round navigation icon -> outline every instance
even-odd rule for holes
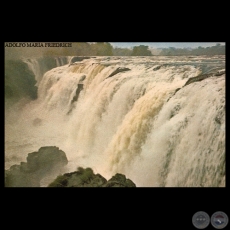
[[[216,212],[212,215],[211,220],[211,222],[212,226],[216,228],[217,229],[222,229],[226,227],[228,223],[228,216],[223,212],[219,211],[217,212]]]
[[[195,227],[199,229],[203,229],[207,227],[208,226],[210,222],[210,218],[208,214],[206,212],[200,211],[196,213],[195,213],[192,218],[192,222]]]

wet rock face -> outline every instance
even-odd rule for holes
[[[65,174],[57,177],[49,186],[50,187],[100,187],[106,183],[107,181],[106,179],[99,174],[94,174],[92,169],[90,168],[82,169],[84,168],[79,167],[77,171]]]
[[[195,77],[189,78],[187,82],[186,82],[184,86],[191,84],[191,83],[201,81],[209,77],[213,76],[213,74],[202,74],[204,75],[200,75]]]
[[[19,165],[13,165],[10,169],[5,171],[5,187],[40,187],[40,180],[51,173],[55,172],[55,170],[59,170],[67,164],[68,162],[66,155],[63,151],[58,148],[54,146],[48,147],[42,147],[36,152],[29,153],[27,157],[27,162],[23,162]]]
[[[191,83],[201,81],[207,78],[215,76],[223,76],[221,75],[225,74],[225,70],[220,70],[222,71],[213,72],[211,71],[210,73],[206,74],[202,74],[198,76],[189,78],[187,82],[186,82],[184,86],[191,84]]]
[[[27,159],[27,170],[32,171],[30,172],[39,171],[42,173],[46,173],[46,172],[51,170],[54,168],[58,167],[62,167],[68,163],[68,161],[65,153],[57,147],[53,146],[54,147],[41,147],[38,152],[33,152],[28,154]]]
[[[75,57],[71,57],[73,58],[71,59],[69,65],[71,65],[75,63],[76,62],[80,62],[85,59],[89,59],[91,57],[84,56],[86,57],[76,56]]]
[[[67,173],[63,175],[57,177],[48,187],[136,187],[136,185],[130,180],[125,177],[125,175],[121,174],[117,174],[107,181],[104,177],[99,174],[94,174],[92,169],[90,168],[82,169],[84,168],[79,167],[77,171],[71,173]]]
[[[109,180],[108,181],[105,185],[104,187],[136,187],[136,186],[131,180],[126,178],[125,175],[117,173],[115,176],[114,176]]]
[[[131,69],[123,67],[119,67],[115,69],[107,78],[109,78],[119,73],[128,71]]]
[[[57,147],[53,146],[47,147],[42,147],[36,152],[29,153],[27,157],[27,162],[23,162],[19,165],[13,165],[9,170],[5,170],[5,187],[40,187],[40,181],[47,176],[58,171],[64,167],[68,162],[67,158],[65,153]],[[137,187],[131,180],[126,178],[123,174],[117,174],[107,181],[104,177],[99,174],[95,174],[91,168],[85,168],[79,167],[77,171],[69,173],[66,173],[57,177],[48,187]]]

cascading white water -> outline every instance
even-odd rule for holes
[[[22,152],[25,156],[33,146],[33,151],[44,145],[56,145],[66,152],[69,162],[68,171],[74,171],[77,166],[92,167],[94,171],[108,178],[117,172],[122,173],[135,182],[137,186],[225,186],[225,75],[212,77],[184,86],[188,79],[197,76],[203,72],[214,68],[224,69],[224,57],[123,57],[97,57],[69,65],[60,66],[45,73],[38,86],[38,99],[27,103],[20,111],[18,122],[6,130],[8,146],[14,141],[19,145],[18,137],[21,136],[26,139],[30,147],[24,147]],[[42,124],[34,127],[33,120],[40,118]],[[9,148],[9,156],[18,155],[13,148]],[[178,88],[182,89],[175,93]]]
[[[29,69],[31,70],[34,75],[37,82],[36,86],[38,86],[45,72],[52,68],[65,65],[70,62],[71,57],[69,56],[65,57],[59,57],[51,58],[47,57],[39,58],[22,58],[22,61],[27,64]]]
[[[57,66],[62,66],[67,64],[67,62],[68,64],[71,59],[71,56],[66,56],[68,57],[55,57],[56,65]]]
[[[35,79],[37,83],[36,85],[38,85],[42,78],[43,74],[42,69],[41,71],[41,67],[38,60],[35,58],[31,58],[29,59],[23,59],[23,60],[28,66],[30,70],[34,73]]]

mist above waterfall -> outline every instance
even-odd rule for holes
[[[10,63],[6,73],[10,77],[7,81],[7,86],[13,96],[18,89],[19,100],[13,104],[6,103],[5,110],[5,168],[25,160],[27,154],[43,146],[57,146],[66,153],[69,162],[66,168],[66,172],[70,172],[79,167],[91,167],[95,173],[99,173],[108,179],[116,173],[123,173],[129,178],[133,180],[137,186],[158,187],[166,186],[173,187],[212,187],[225,186],[225,56],[213,56],[185,57],[93,57],[70,63],[71,57],[64,57],[60,59],[34,58],[17,60],[20,65],[27,66],[28,82],[24,80],[25,74],[17,75],[18,84],[13,84],[15,79],[15,70]],[[36,97],[31,97],[31,89],[36,86]],[[203,74],[210,74],[205,78],[194,78]],[[185,85],[188,80],[194,79],[190,84]],[[10,96],[6,96],[6,101],[10,100]]]

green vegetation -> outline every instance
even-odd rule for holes
[[[217,44],[216,46],[208,47],[205,48],[200,46],[198,48],[192,49],[182,48],[184,49],[171,47],[162,49],[162,50],[159,55],[166,56],[176,56],[189,55],[193,56],[194,55],[225,55],[225,45]]]
[[[87,168],[85,169],[81,167],[78,167],[77,171],[71,173],[67,173],[63,175],[58,176],[48,187],[79,187],[85,184],[87,184],[91,182],[91,181],[94,177],[95,176],[92,169],[91,168]]]
[[[152,54],[150,50],[148,50],[149,47],[148,46],[140,45],[141,46],[136,46],[134,47],[132,52],[132,56],[152,56]]]
[[[27,162],[21,162],[20,165],[12,165],[9,170],[5,170],[5,187],[40,187],[40,181],[45,177],[61,170],[68,162],[67,158],[65,153],[57,147],[53,146],[45,146],[47,147],[42,147],[36,152],[29,153],[27,157]],[[64,186],[67,181],[63,180],[67,178],[58,178],[57,184],[58,188]]]
[[[127,48],[114,48],[113,51],[113,55],[116,56],[131,56],[132,54],[132,50]]]
[[[5,97],[8,98],[18,100],[22,98],[23,97],[28,97],[32,99],[36,99],[37,95],[37,87],[35,86],[36,82],[35,78],[32,72],[28,69],[27,64],[20,61],[12,60],[7,60],[5,63]]]
[[[117,47],[113,48],[111,44],[107,42],[95,42],[91,43],[87,42],[72,43],[72,48],[68,49],[64,48],[56,49],[50,49],[44,54],[50,56],[83,56],[152,56],[152,52],[150,51],[148,46],[143,45],[135,46],[130,49],[126,48],[119,48]],[[172,47],[166,48],[161,49],[158,55],[167,56],[190,55],[225,55],[225,45],[218,44],[215,46],[205,48],[200,46],[200,47],[193,49],[183,48],[176,48]]]
[[[63,56],[67,55],[72,56],[152,56],[152,52],[150,51],[148,46],[143,45],[135,46],[130,49],[126,48],[119,48],[117,47],[113,48],[111,44],[107,42],[96,42],[92,43],[86,42],[79,42],[77,43],[73,43],[71,49],[59,48],[61,49],[54,49],[54,51],[50,50],[45,54],[50,55],[59,55]],[[162,50],[157,54],[160,55],[165,56],[192,55],[225,55],[225,45],[218,44],[215,46],[205,48],[200,46],[200,47],[193,49],[183,48],[176,48],[172,47],[160,49]]]
[[[55,180],[55,181],[52,182],[49,186],[50,187],[66,187],[68,183],[68,177],[69,179],[68,175],[62,175],[58,176]]]
[[[136,187],[136,185],[129,179],[127,179],[125,175],[118,173],[116,174],[109,180],[108,181],[104,186],[105,187]]]
[[[90,181],[90,179],[92,179],[94,175],[93,170],[90,168],[83,169],[82,167],[78,167],[78,171],[80,175],[79,176],[80,180],[81,178],[82,183],[85,183]]]
[[[93,170],[91,168],[87,168],[85,169],[81,167],[78,167],[77,171],[65,174],[57,177],[48,187],[136,187],[136,186],[131,180],[126,178],[125,175],[117,173],[115,176],[113,176],[108,182],[105,178],[99,174],[94,174]]]
[[[22,48],[5,48],[5,59],[17,59],[21,57],[46,57],[69,56],[150,56],[155,55],[168,56],[189,55],[187,56],[198,55],[225,55],[225,45],[217,44],[214,46],[205,48],[200,46],[194,49],[188,48],[179,48],[171,47],[167,48],[151,49],[151,47],[144,45],[135,46],[131,48],[122,48],[114,47],[108,42],[73,42],[71,47],[59,47],[57,50],[57,47],[43,47],[42,49],[38,48],[33,48],[35,49],[20,47]]]
[[[113,48],[111,44],[107,42],[98,42],[94,43],[82,42],[78,42],[76,43],[72,43],[72,47],[70,48],[50,48],[45,50],[44,55],[47,56],[113,56]]]

